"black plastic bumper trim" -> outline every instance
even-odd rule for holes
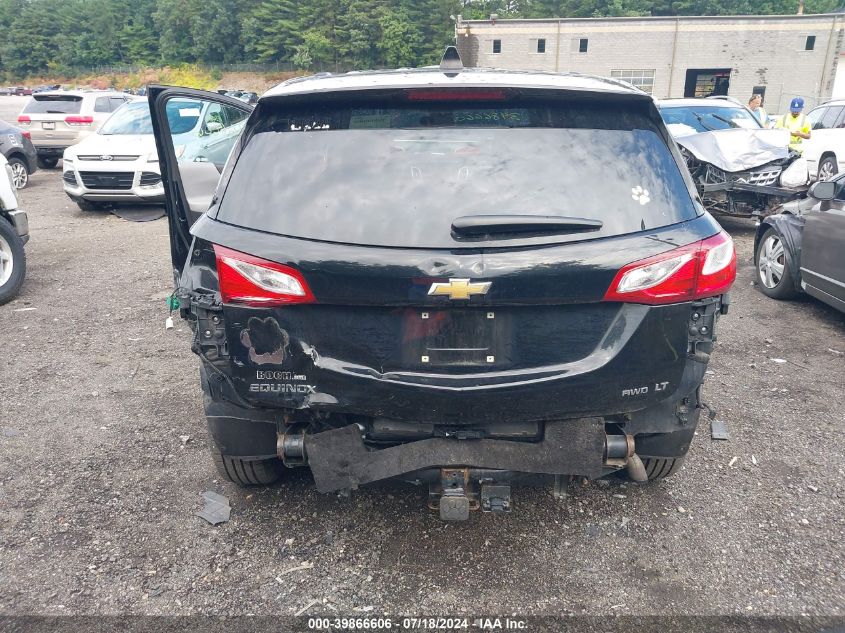
[[[598,479],[603,473],[603,457],[605,437],[604,424],[600,418],[581,418],[547,423],[544,440],[536,443],[489,439],[467,440],[436,438],[417,441],[379,450],[370,450],[365,446],[358,426],[354,425],[306,436],[305,443],[308,460],[318,491],[326,493],[346,489],[354,489],[361,485],[432,467],[464,467],[484,468],[526,473],[577,475]]]

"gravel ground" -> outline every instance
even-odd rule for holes
[[[540,489],[515,489],[515,513],[505,517],[476,514],[465,524],[447,525],[426,509],[423,493],[407,487],[383,486],[357,491],[348,502],[316,493],[307,472],[295,471],[282,486],[244,491],[220,480],[212,465],[200,399],[197,361],[190,351],[188,327],[165,331],[165,298],[171,290],[166,220],[137,225],[106,214],[81,213],[62,193],[58,170],[39,171],[23,194],[32,229],[27,280],[19,300],[0,308],[0,517],[0,614],[293,614],[310,604],[307,614],[417,613],[845,615],[845,457],[843,403],[845,399],[845,317],[812,299],[783,304],[765,298],[752,287],[751,223],[725,222],[737,242],[741,263],[730,314],[723,319],[704,394],[732,432],[730,442],[711,442],[707,428],[700,429],[684,469],[664,482],[643,486],[601,482],[572,486],[562,502]],[[231,522],[213,528],[195,515],[206,489],[226,494],[232,505]]]

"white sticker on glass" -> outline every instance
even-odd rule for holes
[[[632,199],[639,202],[642,206],[650,202],[650,194],[648,190],[638,185],[632,188]]]

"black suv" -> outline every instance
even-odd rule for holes
[[[282,466],[309,466],[319,492],[344,491],[390,477],[430,485],[431,501],[445,519],[464,519],[470,510],[509,511],[511,482],[538,479],[560,484],[570,475],[598,478],[620,471],[639,481],[664,477],[679,469],[699,419],[700,388],[737,266],[733,243],[701,205],[685,166],[650,97],[624,83],[586,76],[463,69],[449,51],[439,68],[296,78],[264,93],[224,164],[171,139],[172,116],[193,116],[208,102],[223,111],[249,107],[236,99],[180,88],[152,87],[149,95],[167,199],[174,270],[181,316],[192,322],[208,421],[220,470],[236,484],[270,484],[282,474]],[[172,99],[196,101],[196,107],[166,108]]]

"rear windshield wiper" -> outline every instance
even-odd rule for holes
[[[513,234],[548,234],[593,231],[601,230],[603,223],[599,220],[586,218],[542,215],[525,215],[517,214],[495,215],[475,215],[458,217],[452,221],[452,231],[458,236],[478,236],[492,234],[500,235]]]

